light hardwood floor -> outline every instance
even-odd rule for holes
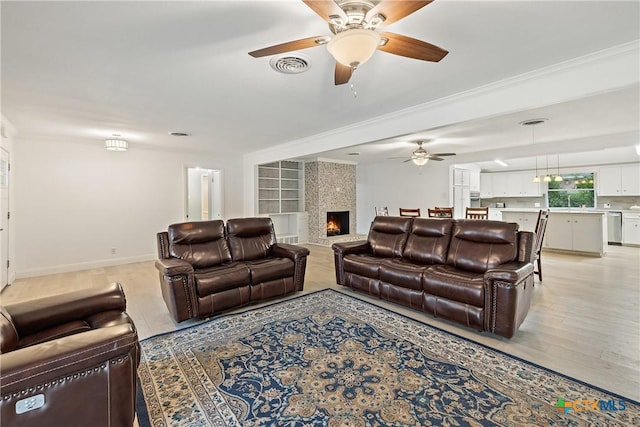
[[[543,253],[544,281],[535,285],[533,304],[528,316],[516,335],[510,340],[472,330],[390,303],[353,292],[335,284],[333,257],[330,248],[316,245],[305,245],[311,250],[305,283],[305,293],[327,288],[334,288],[510,354],[635,400],[640,402],[640,248],[609,246],[607,256],[599,258],[553,253]],[[157,272],[153,261],[18,280],[1,293],[3,304],[116,281],[122,283],[127,297],[128,311],[136,324],[141,339],[160,333],[185,327],[200,322],[191,320],[177,325],[172,321],[161,297]]]

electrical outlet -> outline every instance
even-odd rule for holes
[[[111,255],[116,255],[116,248],[111,248]]]

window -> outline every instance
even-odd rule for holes
[[[553,180],[548,183],[548,207],[586,207],[591,208],[595,207],[595,185],[593,173],[576,173],[574,174],[565,174],[561,175],[563,180],[559,182]]]

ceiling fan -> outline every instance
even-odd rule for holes
[[[334,36],[316,36],[288,42],[249,52],[252,57],[263,57],[327,44],[328,52],[336,59],[334,78],[337,86],[348,82],[354,70],[367,61],[378,50],[397,55],[427,61],[438,62],[447,55],[448,51],[426,42],[391,32],[377,32],[378,29],[395,22],[413,13],[432,2],[434,0],[414,1],[382,0],[303,0],[303,2],[327,22]]]
[[[423,148],[424,141],[417,141],[418,148],[414,150],[410,158],[402,157],[393,157],[389,159],[400,159],[398,158],[407,159],[402,162],[405,163],[411,161],[415,164],[421,166],[426,164],[429,160],[440,161],[445,160],[441,157],[453,156],[457,153],[430,153]]]

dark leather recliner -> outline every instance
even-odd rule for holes
[[[47,425],[112,427],[132,426],[135,417],[136,375],[140,354],[137,332],[131,319],[125,311],[126,301],[121,286],[116,283],[103,288],[91,288],[49,297],[0,306],[0,392],[0,419],[3,426],[43,426]]]
[[[375,296],[457,322],[469,327],[490,332],[507,337],[513,336],[529,310],[533,286],[533,232],[518,232],[518,224],[499,221],[390,217],[378,216],[373,221],[366,241],[333,244],[337,283]]]
[[[299,246],[277,243],[271,218],[262,217],[233,219],[228,220],[226,226],[222,220],[191,222],[170,225],[167,232],[157,233],[159,258],[156,263],[160,279],[162,294],[169,311],[176,322],[199,317],[207,317],[228,309],[279,296],[283,296],[303,289],[308,249]]]

